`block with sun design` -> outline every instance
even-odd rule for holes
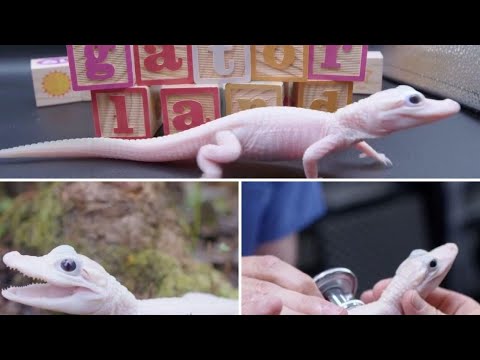
[[[95,131],[95,136],[100,137],[135,139],[150,138],[154,136],[159,127],[159,117],[156,112],[152,93],[149,87],[145,86],[135,86],[124,89],[116,89],[96,90],[92,91],[92,103]]]
[[[85,101],[90,101],[90,91],[83,91],[77,92],[72,90],[69,66],[67,57],[51,57],[53,58],[31,59],[31,68],[36,106],[39,107]]]

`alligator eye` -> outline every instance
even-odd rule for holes
[[[436,260],[432,260],[429,264],[430,268],[435,268],[437,266],[437,262]]]
[[[421,101],[422,100],[420,96],[416,94],[414,95],[412,95],[408,97],[408,99],[409,103],[414,104],[419,104]]]
[[[75,270],[76,268],[76,264],[74,260],[70,259],[63,259],[61,263],[61,267],[64,271],[69,272],[71,272]]]

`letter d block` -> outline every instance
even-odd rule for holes
[[[248,82],[251,80],[250,57],[250,46],[244,45],[193,45],[193,52],[194,80],[196,84],[212,84],[237,83]]]
[[[326,80],[349,81],[363,81],[365,78],[366,63],[368,50],[368,45],[309,45],[308,80]]]
[[[67,51],[70,67],[73,90],[77,91],[82,90],[90,90],[113,89],[126,88],[134,85],[134,78],[131,49],[131,45],[67,45]]]
[[[353,82],[318,81],[302,83],[295,83],[293,90],[293,105],[297,107],[301,107],[328,112],[332,113],[352,102],[352,98]]]
[[[307,77],[308,55],[308,46],[300,45],[251,45],[252,63],[252,80],[277,81],[288,81],[301,82],[306,81]]]
[[[196,85],[167,85],[160,88],[160,99],[162,112],[163,130],[165,135],[177,133],[191,128],[196,127],[221,117],[220,96],[220,90],[218,86]]]
[[[159,120],[155,113],[153,101],[148,87],[132,87],[125,89],[117,90],[113,89],[92,91],[92,98],[93,114],[95,126],[95,135],[99,137],[134,139],[149,138],[153,137],[159,126]]]
[[[193,74],[192,49],[190,45],[133,45],[133,50],[135,62],[135,67],[136,81],[138,85],[150,85],[181,84],[188,84],[193,83]]]
[[[280,82],[272,82],[270,83],[260,83],[238,84],[227,84],[225,87],[225,91],[226,113],[227,115],[241,111],[259,107],[276,106],[282,106],[284,99],[284,83]]]

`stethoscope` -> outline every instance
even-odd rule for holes
[[[340,268],[333,268],[322,272],[314,277],[314,280],[318,288],[324,297],[331,302],[346,309],[351,309],[365,304],[360,300],[354,298],[357,290],[358,282],[357,277],[350,269],[338,267]]]

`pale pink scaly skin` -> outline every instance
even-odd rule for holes
[[[218,297],[210,294],[198,293],[189,293],[181,297],[159,298],[144,300],[137,299],[126,287],[121,284],[100,265],[87,257],[76,253],[71,246],[62,245],[54,249],[49,253],[41,257],[22,255],[17,252],[10,252],[4,255],[3,260],[6,266],[19,271],[25,275],[46,282],[46,284],[34,284],[17,288],[13,287],[2,290],[2,294],[6,299],[26,305],[53,311],[79,315],[202,315],[236,315],[239,311],[238,300]],[[75,270],[66,272],[61,266],[61,262],[66,259],[73,260],[76,265]]]
[[[314,110],[290,107],[266,107],[242,111],[177,134],[149,139],[129,140],[102,138],[71,139],[30,145],[0,150],[0,158],[12,158],[27,157],[32,158],[99,157],[151,162],[163,162],[181,160],[196,159],[204,177],[215,178],[223,177],[221,165],[243,159],[268,161],[302,159],[306,177],[311,178],[318,177],[317,162],[330,152],[354,146],[362,152],[362,156],[368,156],[389,167],[393,163],[383,154],[377,152],[363,140],[381,137],[400,130],[418,126],[448,117],[460,111],[459,104],[449,99],[441,101],[427,99],[413,88],[406,86],[399,87],[382,91],[358,102],[339,109],[335,114]],[[410,100],[413,95],[420,99],[420,103],[414,103]]]
[[[454,243],[449,243],[436,248],[429,252],[422,250],[414,250],[410,255],[398,268],[394,277],[377,301],[348,310],[349,315],[399,315],[403,314],[401,303],[403,295],[410,290],[416,290],[425,299],[443,280],[448,273],[458,253],[458,248]],[[436,266],[432,268],[431,263],[434,259]]]

